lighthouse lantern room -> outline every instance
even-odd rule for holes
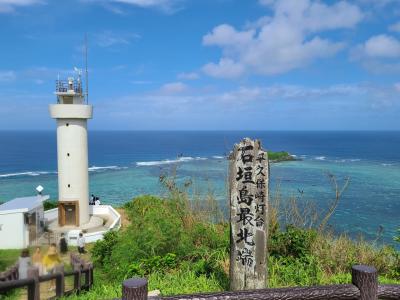
[[[58,209],[58,220],[59,226],[81,226],[89,222],[89,190],[88,157],[87,119],[92,119],[93,107],[87,103],[87,93],[86,98],[82,91],[82,87],[81,72],[76,69],[77,73],[74,77],[70,77],[66,80],[56,80],[56,86],[57,104],[51,104],[49,107],[51,117],[57,120],[57,147],[58,169],[58,192],[59,196]]]

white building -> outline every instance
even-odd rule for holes
[[[0,205],[0,249],[19,249],[28,247],[29,245],[43,233],[45,221],[44,220],[43,201],[49,199],[49,196],[43,196],[40,195],[31,197],[16,198]]]
[[[89,222],[90,217],[89,212],[89,193],[88,160],[87,120],[92,118],[93,107],[87,104],[84,96],[82,92],[82,84],[79,73],[78,79],[71,77],[66,80],[57,80],[56,88],[57,104],[52,104],[49,108],[51,117],[57,120],[57,145],[58,167],[58,189],[59,195],[58,220],[59,226],[81,226]]]

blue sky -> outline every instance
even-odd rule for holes
[[[82,48],[85,32],[89,42],[89,102],[94,105],[94,118],[89,125],[91,129],[156,130],[161,129],[198,130],[237,129],[276,130],[400,130],[400,0],[317,1],[313,0],[74,0],[66,1],[44,0],[0,0],[0,130],[55,129],[55,124],[48,114],[48,103],[55,103],[54,82],[58,75],[66,78],[75,66],[84,67]]]

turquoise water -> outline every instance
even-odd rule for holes
[[[369,240],[376,240],[378,230],[383,227],[382,241],[392,244],[392,238],[400,224],[400,132],[394,132],[133,132],[91,132],[89,142],[90,158],[90,192],[100,196],[102,202],[117,205],[125,202],[140,194],[163,194],[165,191],[159,182],[159,176],[176,169],[178,182],[192,181],[189,191],[192,195],[203,195],[211,191],[225,210],[227,203],[226,190],[227,162],[224,157],[232,147],[233,143],[246,136],[261,138],[264,147],[275,151],[286,150],[298,157],[300,161],[276,163],[271,166],[271,189],[273,197],[278,185],[283,201],[293,196],[301,200],[311,199],[318,204],[319,210],[323,210],[335,195],[327,173],[334,174],[341,186],[350,177],[350,184],[343,194],[336,211],[330,222],[335,231],[339,233],[345,232],[354,237],[362,235]],[[0,200],[5,201],[15,197],[28,196],[35,193],[35,187],[40,184],[45,187],[45,192],[57,199],[56,153],[55,132],[0,132]]]

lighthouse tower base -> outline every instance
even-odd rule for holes
[[[72,246],[76,245],[76,234],[82,232],[85,238],[86,243],[94,242],[102,239],[105,233],[109,231],[119,230],[121,226],[121,216],[111,205],[96,205],[90,207],[90,218],[89,222],[78,227],[72,226],[59,226],[58,215],[58,210],[57,208],[50,210],[44,212],[44,218],[48,221],[50,232],[50,242],[58,243],[61,233],[64,233],[67,240],[68,244]],[[43,244],[49,244],[49,237],[43,237]]]

